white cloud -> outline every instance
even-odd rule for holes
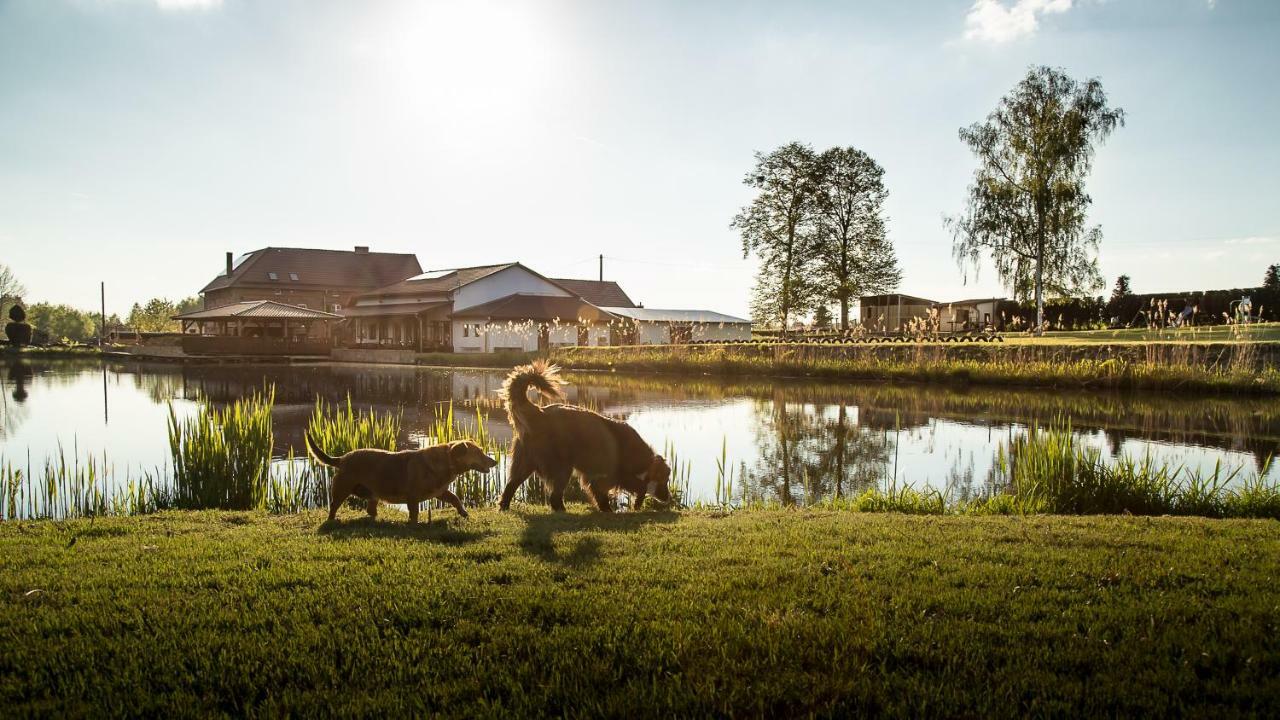
[[[966,17],[964,39],[1000,44],[1034,35],[1039,26],[1039,16],[1064,13],[1072,8],[1074,0],[1012,0],[1012,4],[1006,5],[1004,0],[975,0]]]
[[[162,10],[172,10],[176,11],[189,10],[206,10],[216,8],[222,4],[222,0],[155,0],[158,7]]]

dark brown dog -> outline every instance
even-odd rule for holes
[[[368,499],[367,511],[370,517],[376,517],[379,501],[408,504],[409,523],[417,523],[421,501],[437,498],[449,503],[465,518],[468,514],[460,500],[448,487],[456,477],[470,470],[486,473],[498,463],[473,442],[462,441],[416,450],[394,452],[378,449],[356,449],[337,458],[327,455],[308,433],[306,440],[308,451],[319,462],[338,469],[331,479],[329,521],[334,520],[339,507],[352,493]]]
[[[500,510],[508,508],[516,490],[536,471],[551,491],[549,502],[554,511],[564,511],[563,493],[575,472],[599,511],[612,512],[609,494],[618,489],[633,496],[635,508],[640,508],[648,492],[662,502],[670,502],[668,464],[628,425],[583,408],[562,404],[539,407],[529,400],[528,391],[531,386],[547,399],[561,399],[561,381],[556,366],[537,361],[532,364],[515,368],[504,383],[502,394],[507,404],[509,417],[515,435],[510,476],[500,501]]]

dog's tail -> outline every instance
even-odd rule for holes
[[[563,398],[560,388],[564,383],[559,376],[559,367],[539,359],[531,364],[514,368],[505,381],[500,395],[507,403],[510,420],[517,433],[527,432],[529,425],[538,412],[538,408],[528,399],[528,388],[533,387],[547,400],[558,400]]]
[[[320,447],[318,443],[308,431],[305,435],[305,441],[307,449],[311,456],[321,463],[330,466],[335,467],[339,466],[338,460],[324,452]]]

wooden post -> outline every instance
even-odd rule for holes
[[[106,319],[105,316],[105,281],[101,281],[100,284],[101,320],[99,330],[99,349],[101,350],[104,346],[104,339]],[[105,388],[104,390],[104,399],[105,397]],[[105,375],[104,382],[105,384]],[[104,407],[105,409],[105,400]]]

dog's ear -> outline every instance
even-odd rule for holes
[[[455,441],[449,444],[448,451],[454,464],[458,464],[464,462],[467,458],[467,456],[474,444],[469,441]]]

